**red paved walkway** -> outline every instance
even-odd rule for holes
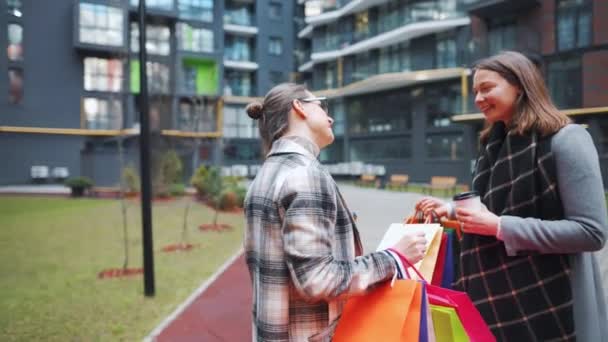
[[[197,341],[214,342],[218,341],[233,342],[251,341],[251,300],[252,293],[249,275],[245,262],[244,255],[241,255],[193,302],[172,322],[160,333],[156,340],[162,342],[174,342]]]

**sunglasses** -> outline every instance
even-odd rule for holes
[[[299,98],[298,100],[302,102],[309,103],[313,103],[319,105],[321,109],[325,111],[325,113],[329,113],[328,108],[328,101],[327,97],[310,97],[306,98]],[[315,103],[317,101],[320,103]]]

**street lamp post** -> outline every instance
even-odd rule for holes
[[[150,139],[149,107],[148,98],[147,73],[146,39],[145,18],[145,0],[139,0],[138,15],[139,37],[139,61],[140,83],[140,154],[142,209],[142,233],[144,277],[144,292],[146,297],[153,297],[155,293],[153,248],[152,229],[151,200],[151,194],[152,188],[151,184]]]

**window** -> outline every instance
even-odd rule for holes
[[[506,50],[512,50],[516,49],[516,27],[515,23],[511,22],[504,22],[506,23],[491,24],[489,28],[488,35],[488,44],[489,54],[493,55]]]
[[[461,105],[461,98],[460,85],[455,84],[450,86],[430,87],[426,89],[425,97],[427,100],[425,109],[427,121],[427,127],[447,127],[452,125],[451,117],[462,110]]]
[[[198,132],[213,132],[217,131],[216,110],[216,102],[205,99],[204,101],[185,99],[181,99],[179,105],[179,114],[178,129],[183,131]]]
[[[173,10],[173,0],[146,0],[146,8],[153,8],[165,10],[169,11]],[[139,1],[137,0],[131,0],[130,2],[131,6],[139,6]]]
[[[589,46],[591,43],[592,22],[591,18],[592,12],[591,7],[592,5],[590,0],[558,0],[557,5],[557,40],[558,50],[566,50],[581,47]]]
[[[253,47],[250,44],[250,40],[245,37],[231,36],[227,36],[225,41],[224,56],[227,60],[236,61],[251,61],[254,55]]]
[[[213,0],[178,0],[177,5],[180,18],[194,20],[198,20],[206,22],[213,22]]]
[[[563,109],[580,107],[581,103],[581,99],[582,79],[580,58],[570,58],[572,59],[560,60],[549,63],[548,68],[548,78],[549,88],[552,99],[558,108]]]
[[[251,26],[254,24],[253,15],[254,11],[253,10],[254,7],[246,4],[241,4],[231,3],[226,6],[223,19],[225,24],[230,24],[246,26]]]
[[[18,17],[22,17],[21,6],[22,5],[21,0],[6,0],[7,10],[8,14],[11,15]]]
[[[8,59],[12,61],[18,61],[23,59],[23,44],[22,46],[23,38],[23,30],[21,25],[13,23],[9,23],[8,26],[8,46],[7,51]]]
[[[241,142],[233,141],[227,141],[224,147],[223,151],[224,157],[227,162],[261,161],[261,146],[256,143]]]
[[[360,13],[355,14],[355,25],[354,40],[359,41],[367,38],[370,33],[370,26],[368,10]]]
[[[441,134],[427,134],[426,141],[427,156],[430,158],[437,158],[453,160],[462,159],[464,150],[463,143],[463,138],[461,134],[449,134],[443,133]]]
[[[352,139],[350,143],[350,150],[349,152],[351,161],[360,161],[365,162],[377,160],[396,159],[403,159],[411,157],[411,141],[410,137],[397,137],[393,138],[384,138],[362,139]]]
[[[23,98],[23,72],[21,69],[13,68],[9,68],[8,73],[9,84],[9,88],[8,99],[10,104],[18,104],[22,102]]]
[[[164,26],[146,25],[146,48],[148,53],[165,56],[170,55],[170,32],[169,28]],[[131,52],[139,52],[139,28],[137,23],[131,23]]]
[[[82,109],[85,128],[90,129],[118,129],[122,128],[122,109],[121,102],[116,99],[103,99],[91,97],[85,97],[83,100],[83,104]]]
[[[169,93],[170,85],[170,76],[169,67],[166,65],[161,63],[148,61],[147,63],[148,91],[154,93]],[[139,60],[131,60],[130,67],[130,90],[134,93],[139,93],[140,67]]]
[[[259,136],[257,121],[249,118],[245,111],[244,107],[231,105],[225,105],[223,113],[223,118],[224,122],[223,126],[223,136],[229,138],[258,138]]]
[[[455,67],[457,64],[456,55],[457,57],[456,43],[454,39],[450,38],[440,38],[436,44],[437,53],[436,54],[436,64],[437,68],[446,68]]]
[[[225,78],[226,76],[225,84],[224,95],[243,96],[252,96],[254,92],[252,88],[253,80],[252,74],[248,72],[242,72],[234,70],[225,70]]]
[[[91,44],[115,46],[124,46],[123,33],[123,23],[124,15],[122,9],[104,5],[85,3],[79,3],[79,42]]]
[[[123,71],[122,70],[123,66],[121,61],[117,59],[107,59],[88,57],[84,59],[84,89],[88,91],[99,91],[120,92],[122,88]]]
[[[185,23],[177,23],[178,48],[183,51],[204,52],[214,52],[214,40],[213,31],[205,29],[193,27]]]
[[[326,147],[321,150],[319,156],[319,160],[323,163],[335,163],[342,162],[344,158],[343,154],[344,148],[344,143],[342,138],[336,138],[333,143]]]
[[[329,106],[329,115],[334,121],[332,127],[333,131],[336,136],[340,136],[344,135],[345,127],[345,118],[344,105],[342,101],[330,101]],[[342,156],[340,153],[340,157]]]
[[[354,134],[374,134],[392,132],[400,132],[412,128],[412,120],[409,97],[401,92],[384,93],[381,98],[374,95],[353,99],[347,102],[348,124],[349,133]]]
[[[274,55],[281,55],[283,51],[283,43],[281,38],[275,37],[270,37],[269,42],[269,54]]]
[[[281,3],[277,3],[273,2],[269,4],[269,17],[272,19],[281,19],[282,15],[282,5]]]

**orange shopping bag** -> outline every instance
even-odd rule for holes
[[[390,282],[381,285],[363,296],[351,297],[346,304],[332,340],[336,342],[358,342],[381,341],[385,342],[418,341],[420,325],[422,286],[419,282],[412,280],[396,280],[391,288]]]

